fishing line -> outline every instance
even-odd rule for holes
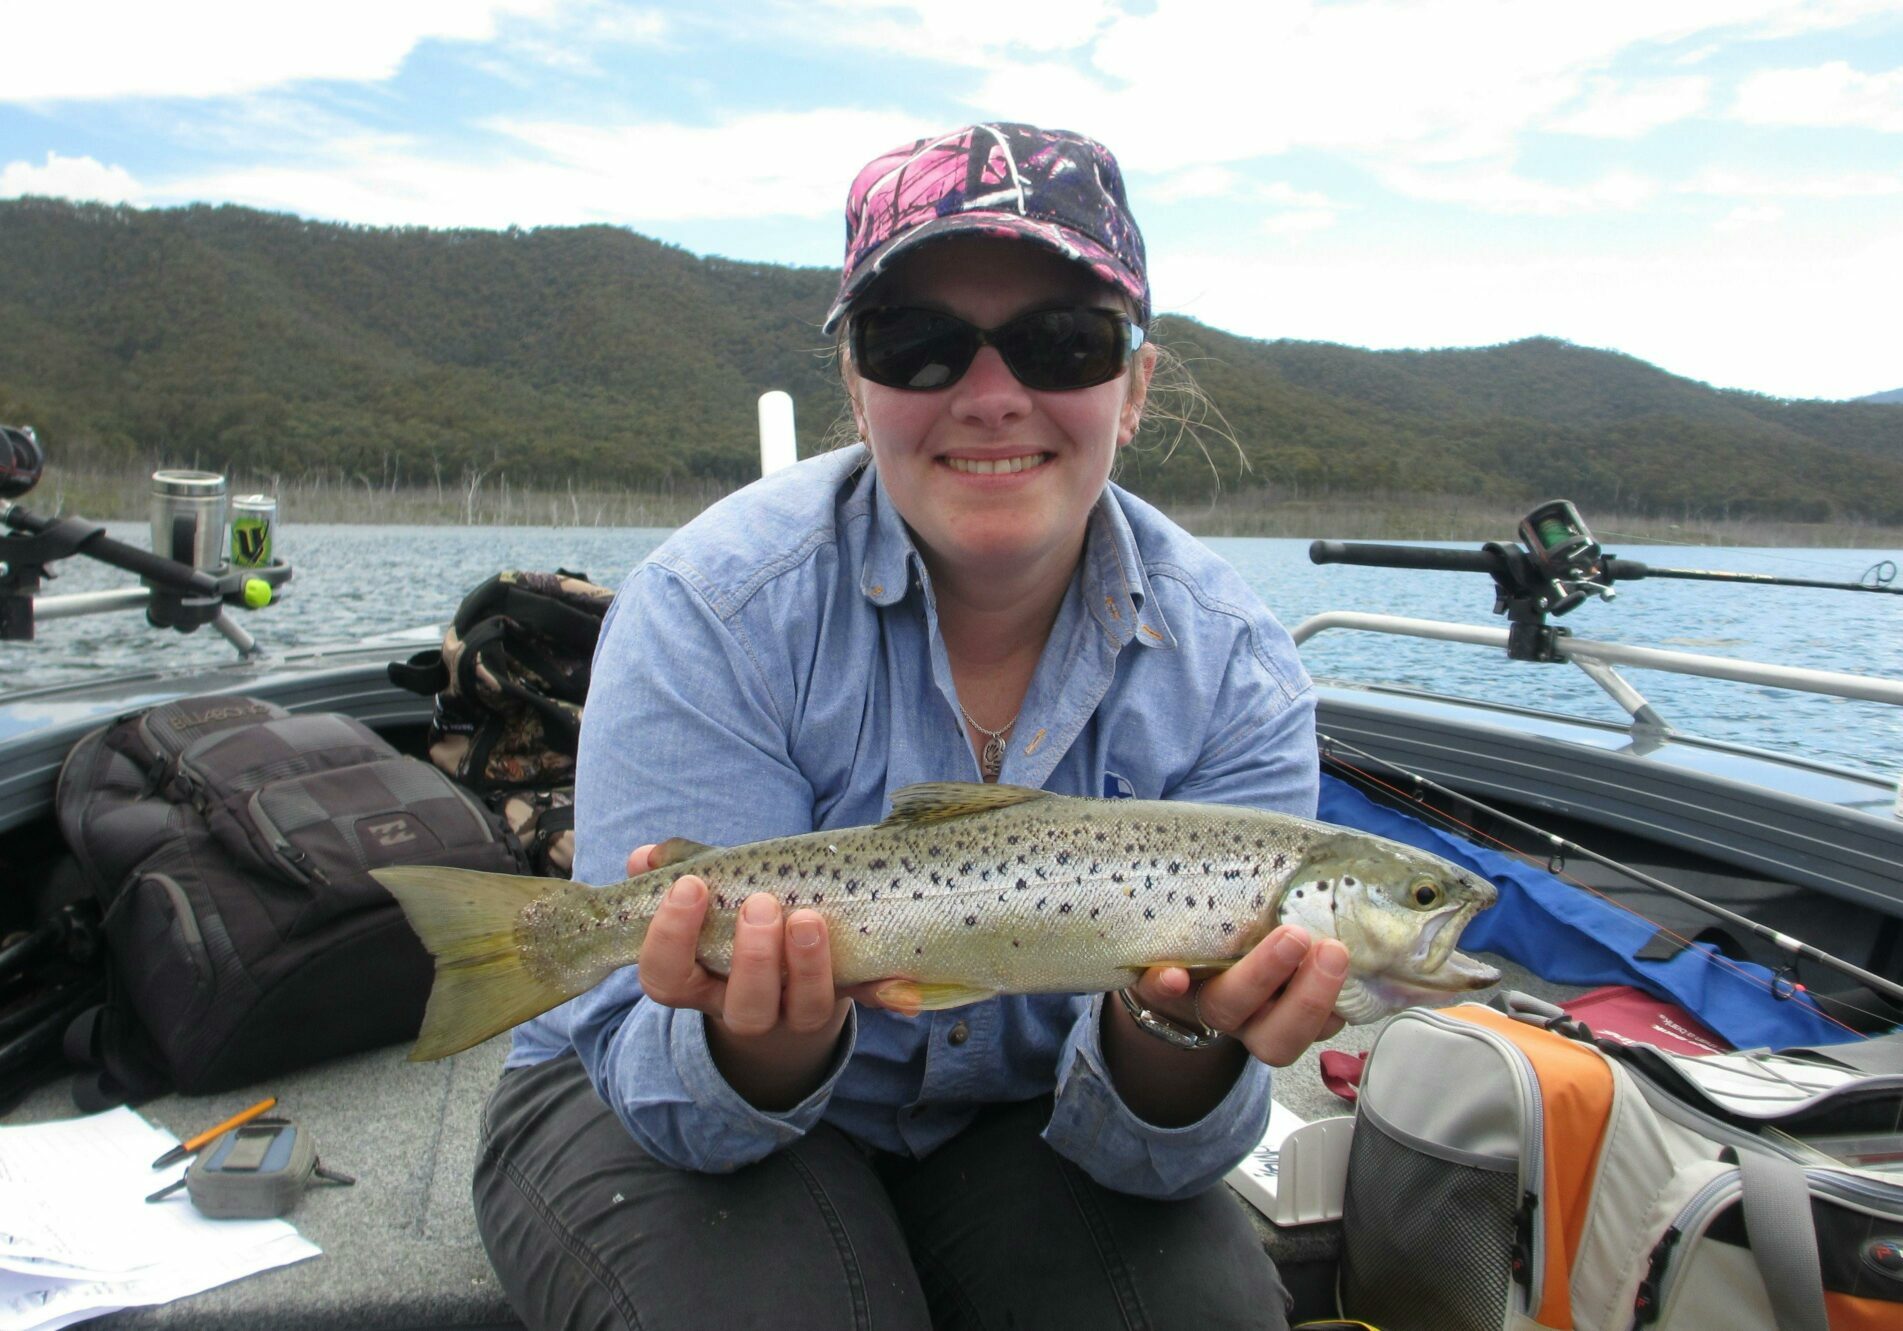
[[[1693,549],[1748,549],[1756,557],[1820,571],[1841,569],[1841,565],[1834,561],[1785,553],[1775,547],[1716,547],[1707,542],[1676,540],[1599,529],[1603,537],[1636,545]],[[1880,559],[1861,572],[1857,578],[1845,581],[1870,582],[1882,586],[1893,582],[1896,576],[1896,564],[1889,559]],[[1887,563],[1889,568],[1888,576],[1883,576],[1881,571]]]
[[[1425,803],[1420,795],[1390,784],[1340,758],[1333,750],[1342,749],[1406,776],[1419,789],[1430,790],[1456,800],[1544,840],[1557,853],[1577,854],[1622,874],[1639,885],[1657,890],[1716,916],[1785,950],[1848,974],[1878,991],[1903,1000],[1903,987],[1652,876],[1423,777],[1386,759],[1326,735],[1320,736],[1323,759],[1410,803],[1418,805],[1464,836],[1493,845],[1527,863],[1538,865],[1534,856]],[[1749,973],[1721,953],[1696,947],[1691,940],[1653,921],[1635,909],[1566,874],[1549,861],[1547,869],[1572,886],[1622,910],[1750,984],[1780,998],[1777,985]],[[1794,982],[1791,989],[1808,994],[1814,1004],[1829,1002],[1843,1009],[1887,1024],[1886,1014],[1868,1011],[1847,1000],[1814,993]],[[1819,1008],[1819,1015],[1860,1039],[1868,1037]]]

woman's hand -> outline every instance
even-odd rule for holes
[[[871,984],[836,993],[825,920],[809,908],[783,915],[778,899],[760,892],[745,901],[736,920],[730,971],[725,977],[706,970],[697,959],[699,937],[709,901],[705,881],[691,874],[678,878],[657,910],[642,947],[639,978],[646,995],[659,1004],[704,1012],[709,1048],[726,1081],[751,1104],[770,1111],[787,1110],[810,1094],[824,1078],[855,995],[871,1002]],[[636,848],[627,861],[629,876],[649,871],[652,844]]]
[[[1134,987],[1140,998],[1153,1008],[1196,1026],[1199,1012],[1202,1024],[1235,1037],[1255,1058],[1279,1068],[1295,1062],[1314,1042],[1332,1037],[1345,1023],[1333,1010],[1346,976],[1349,958],[1345,945],[1329,937],[1312,943],[1307,931],[1297,925],[1280,925],[1233,966],[1201,985],[1191,1000],[1192,978],[1180,967],[1153,968]]]
[[[1113,1081],[1126,1104],[1143,1119],[1164,1126],[1180,1126],[1200,1120],[1225,1097],[1243,1065],[1243,1053],[1275,1066],[1292,1064],[1313,1042],[1333,1036],[1344,1024],[1332,1011],[1346,975],[1348,954],[1341,942],[1326,938],[1314,944],[1300,926],[1280,926],[1233,966],[1203,984],[1191,998],[1192,978],[1180,967],[1155,967],[1132,987],[1142,1005],[1192,1027],[1202,1024],[1235,1037],[1200,1051],[1177,1050],[1141,1030],[1114,997],[1104,1002],[1104,1047]]]

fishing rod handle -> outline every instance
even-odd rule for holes
[[[1314,564],[1335,563],[1407,569],[1494,573],[1502,568],[1501,556],[1490,550],[1467,550],[1408,545],[1318,540],[1310,544],[1309,557]]]
[[[103,527],[74,518],[44,519],[15,505],[5,510],[4,525],[34,535],[48,534],[63,526],[78,527],[78,531],[71,533],[74,553],[82,554],[134,574],[165,590],[199,596],[216,596],[220,594],[218,581],[206,572],[106,536]]]

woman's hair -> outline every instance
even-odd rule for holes
[[[1154,453],[1159,463],[1166,461],[1187,441],[1201,451],[1220,489],[1222,470],[1213,449],[1233,452],[1241,469],[1248,470],[1249,462],[1224,415],[1197,382],[1186,360],[1167,343],[1157,330],[1169,322],[1159,316],[1146,331],[1145,347],[1154,349],[1153,370],[1139,428],[1128,449]],[[822,440],[822,450],[828,451],[861,442],[846,388],[850,368],[849,315],[837,328],[832,346],[817,353],[836,362],[843,392],[840,409]]]

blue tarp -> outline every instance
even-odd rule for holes
[[[1689,948],[1666,960],[1639,960],[1636,956],[1654,937],[1657,928],[1635,915],[1507,854],[1487,850],[1374,802],[1343,781],[1323,775],[1319,817],[1326,821],[1360,829],[1433,852],[1492,881],[1500,889],[1500,901],[1467,925],[1461,950],[1490,952],[1516,962],[1549,982],[1581,985],[1625,984],[1677,1003],[1740,1049],[1835,1044],[1855,1037],[1821,1014],[1806,994],[1780,999],[1772,993],[1773,972],[1753,963],[1711,959],[1706,947]]]

